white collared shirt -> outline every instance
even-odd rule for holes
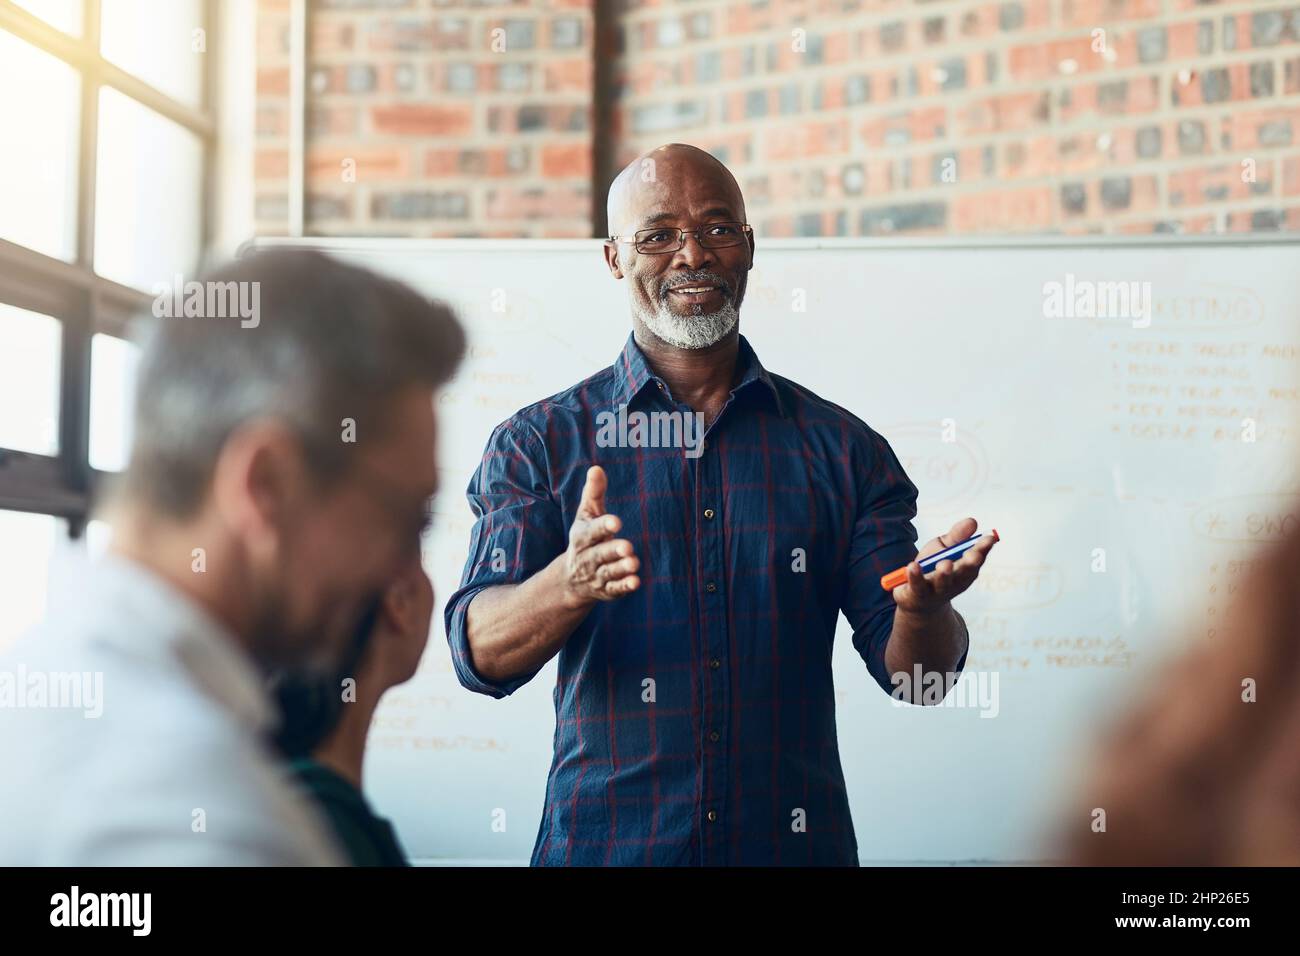
[[[52,588],[50,616],[0,658],[0,865],[334,865],[344,860],[319,812],[295,788],[263,737],[275,723],[275,712],[260,674],[226,627],[180,591],[135,562],[111,554],[95,562],[77,559],[63,588]]]

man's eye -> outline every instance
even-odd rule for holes
[[[649,242],[659,242],[666,241],[668,237],[668,232],[660,231],[644,236],[642,241]]]
[[[710,228],[714,235],[736,235],[737,229],[734,225],[726,224],[720,224]]]

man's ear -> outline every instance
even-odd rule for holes
[[[212,497],[219,521],[241,540],[252,553],[273,559],[280,547],[287,511],[299,489],[303,470],[296,440],[286,428],[274,422],[253,422],[236,429],[228,438],[218,455],[213,472]]]
[[[751,230],[748,234],[747,238],[750,251],[750,262],[747,270],[752,270],[754,262],[755,242],[753,230]]]
[[[610,271],[615,279],[622,279],[624,276],[619,260],[618,253],[618,244],[609,240],[605,240],[603,249],[605,260]]]
[[[385,590],[380,598],[375,630],[376,634],[401,636],[407,633],[410,601],[399,582],[393,582]]]

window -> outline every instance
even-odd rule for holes
[[[57,433],[60,377],[61,331],[59,322],[52,317],[0,304],[0,326],[4,331],[4,349],[0,351],[0,446],[46,456],[57,456],[59,445]]]
[[[215,69],[208,40],[213,0],[0,0],[0,650],[43,615],[51,563],[64,549],[102,551],[108,529],[89,518],[98,488],[127,462],[135,348],[125,340],[128,320],[147,312],[156,288],[193,275],[206,240],[215,125],[209,92]]]
[[[66,522],[47,515],[0,511],[0,570],[5,604],[0,614],[0,651],[5,650],[26,630],[44,617],[49,583],[49,572],[58,551],[67,541]]]
[[[100,97],[94,253],[98,275],[146,290],[161,282],[172,284],[175,275],[188,273],[198,260],[200,245],[200,209],[186,198],[200,195],[202,183],[202,141],[193,133],[113,89],[104,88]]]
[[[102,0],[101,49],[104,57],[167,95],[192,106],[201,106],[203,77],[200,65],[207,45],[201,0]]]
[[[75,69],[10,34],[0,32],[0,161],[0,183],[4,183],[4,201],[0,203],[0,237],[44,254],[68,261],[75,259],[78,147],[80,111],[79,80]],[[29,89],[41,90],[40,96],[15,95]]]
[[[25,9],[63,32],[73,35],[80,35],[82,30],[84,0],[14,0],[15,5]]]
[[[131,391],[134,381],[137,346],[124,340],[97,333],[92,339],[91,360],[90,444],[89,455],[91,467],[99,471],[119,471],[126,465],[130,444],[131,408]]]

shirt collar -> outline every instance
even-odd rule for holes
[[[110,614],[116,626],[94,628],[95,638],[119,646],[129,654],[150,657],[169,657],[179,662],[207,696],[257,733],[271,732],[279,719],[261,672],[240,646],[237,636],[224,623],[157,573],[132,560],[110,552],[95,560],[86,560],[76,577],[89,582],[89,589],[98,599],[79,597],[76,604],[94,616]]]
[[[644,354],[635,341],[635,333],[630,333],[619,357],[614,364],[616,403],[631,406],[644,389],[653,384],[659,386],[668,394],[668,385],[655,374]],[[737,363],[739,380],[732,390],[733,395],[748,388],[755,382],[761,382],[771,394],[778,413],[784,417],[785,411],[779,391],[771,375],[762,365],[755,351],[742,333],[739,337]]]

